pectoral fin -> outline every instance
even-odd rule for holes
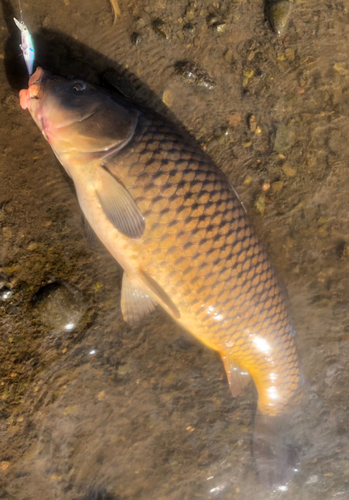
[[[251,378],[250,374],[239,365],[232,357],[228,355],[229,356],[222,356],[223,361],[228,380],[230,390],[233,397],[237,397],[239,395],[249,382]]]
[[[122,281],[121,308],[124,320],[128,325],[133,326],[139,322],[154,310],[156,305],[152,298],[146,293],[138,283],[132,280],[124,272]]]
[[[97,195],[105,214],[115,227],[119,231],[124,235],[130,238],[138,239],[143,235],[145,227],[145,223],[143,215],[135,202],[125,187],[107,170],[104,167],[100,166],[94,170],[94,178]]]
[[[85,216],[84,219],[85,232],[88,243],[92,246],[96,246],[99,240],[97,236],[89,223],[86,218]]]

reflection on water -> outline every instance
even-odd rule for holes
[[[0,497],[19,500],[30,499],[161,500],[224,499],[347,500],[349,491],[348,335],[349,327],[348,177],[349,93],[349,11],[342,1],[295,1],[284,37],[275,39],[264,19],[262,2],[233,1],[211,2],[119,2],[121,14],[114,26],[109,2],[69,0],[59,7],[37,0],[24,8],[25,21],[40,44],[37,51],[41,63],[59,71],[116,86],[122,93],[131,80],[131,95],[159,110],[164,101],[172,118],[183,123],[233,181],[288,290],[293,311],[299,352],[306,382],[307,405],[303,415],[297,415],[289,425],[298,426],[304,445],[299,471],[285,491],[263,492],[256,476],[250,445],[257,397],[251,385],[236,400],[231,397],[222,364],[215,353],[196,343],[159,310],[132,330],[124,324],[120,311],[120,273],[117,265],[102,247],[88,245],[74,191],[28,114],[20,109],[16,92],[22,77],[15,31],[10,32],[11,4],[3,0],[5,17],[1,21],[1,44],[6,73],[1,72],[0,197],[0,414],[1,418]],[[268,346],[256,336],[259,349],[267,354]],[[112,78],[117,64],[125,68],[122,75]],[[178,63],[187,73],[178,73]]]

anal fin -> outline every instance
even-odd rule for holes
[[[228,356],[222,356],[222,358],[227,376],[230,390],[233,397],[237,397],[247,385],[251,379],[249,372],[242,368],[240,364],[235,361],[232,356],[226,355]]]
[[[142,288],[138,283],[130,279],[126,273],[124,273],[122,281],[121,304],[121,308],[124,320],[128,325],[133,326],[139,322],[154,310],[156,304],[153,300]]]

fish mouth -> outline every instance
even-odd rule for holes
[[[28,85],[28,89],[23,89],[19,92],[20,104],[23,109],[27,109],[29,106],[31,100],[36,100],[40,99],[43,95],[42,88],[42,83],[46,74],[46,78],[48,74],[39,66],[34,73],[33,73],[29,79]]]

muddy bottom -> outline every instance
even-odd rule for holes
[[[276,37],[265,19],[262,0],[206,1],[119,1],[120,12],[114,21],[112,5],[106,0],[25,1],[22,14],[34,38],[38,64],[67,76],[74,76],[108,86],[161,112],[191,133],[233,182],[289,293],[308,400],[303,423],[306,437],[298,473],[284,491],[263,491],[258,481],[250,446],[257,395],[252,384],[237,400],[231,397],[220,356],[202,346],[159,309],[134,329],[126,326],[120,312],[121,269],[101,245],[90,246],[85,236],[82,217],[72,185],[26,110],[19,108],[18,91],[28,83],[20,48],[19,33],[11,18],[19,15],[17,4],[2,0],[1,30],[0,219],[0,498],[20,500],[187,500],[198,499],[257,500],[280,498],[286,500],[347,500],[349,493],[349,367],[349,249],[348,244],[349,222],[349,11],[345,1],[295,0],[284,36]]]

